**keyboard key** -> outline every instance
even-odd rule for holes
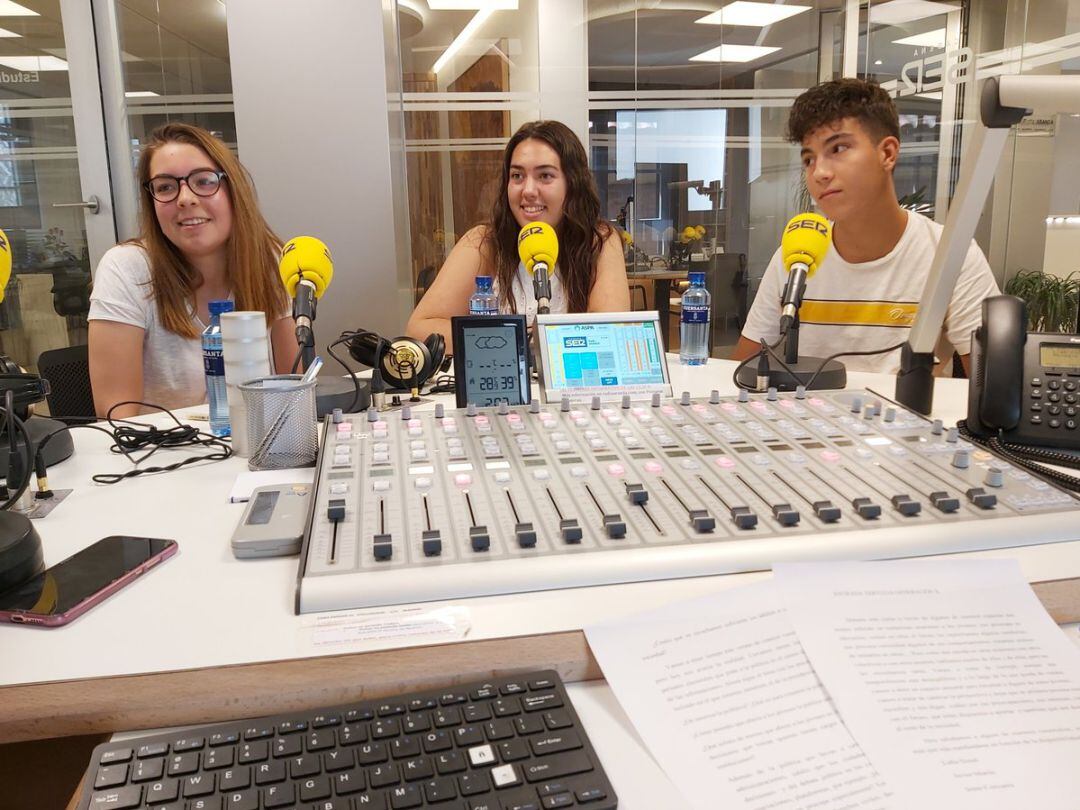
[[[529,758],[531,753],[528,743],[524,740],[520,739],[515,739],[508,742],[500,743],[498,748],[502,761],[507,762],[511,762]]]
[[[320,801],[313,805],[314,810],[351,810],[351,806],[348,799],[339,798]]]
[[[389,754],[385,743],[377,742],[361,745],[356,750],[357,760],[362,765],[371,765],[387,761]]]
[[[320,714],[312,718],[311,724],[312,728],[317,729],[340,725],[341,723],[341,716],[337,714],[329,715],[324,715]]]
[[[574,753],[559,754],[537,761],[528,762],[522,766],[526,780],[530,782],[535,782],[586,772],[592,770],[593,766],[588,756],[582,752],[572,752]]]
[[[547,810],[551,808],[560,808],[572,806],[574,802],[573,796],[569,793],[562,793],[547,797],[542,800],[542,806]]]
[[[555,683],[552,679],[546,678],[539,679],[535,679],[528,681],[528,686],[530,690],[537,691],[554,689]]]
[[[335,773],[332,778],[335,795],[348,795],[362,790],[366,787],[366,783],[363,770],[359,768],[352,768],[347,771]]]
[[[427,802],[434,803],[448,801],[454,799],[457,795],[455,787],[455,783],[453,779],[443,778],[445,779],[435,779],[427,782],[422,786],[423,794]]]
[[[540,756],[582,748],[583,744],[576,733],[569,731],[558,734],[549,734],[532,738],[529,742],[535,755]]]
[[[485,771],[478,771],[457,776],[461,796],[465,797],[491,791],[490,781]]]
[[[513,722],[519,735],[525,736],[544,731],[545,727],[544,719],[538,716],[526,716],[516,718]]]
[[[606,793],[602,788],[594,787],[593,788],[579,789],[574,792],[579,803],[585,803],[602,800],[608,797]]]
[[[269,755],[269,749],[268,742],[264,741],[243,744],[239,747],[238,762],[241,764],[261,762],[267,759]]]
[[[328,773],[332,773],[352,768],[356,762],[352,749],[336,749],[322,754],[323,769]]]
[[[168,761],[167,772],[169,776],[181,776],[193,773],[199,768],[199,752],[191,752],[170,757]]]
[[[278,735],[285,735],[308,730],[308,723],[304,720],[289,720],[278,723]]]
[[[408,708],[410,712],[417,712],[437,708],[439,702],[434,698],[424,698],[422,699],[414,699],[408,702]]]
[[[485,684],[470,692],[471,699],[475,701],[493,698],[498,696],[498,687],[491,684]]]
[[[289,772],[293,780],[309,776],[315,775],[320,773],[320,764],[317,756],[307,755],[303,755],[289,759]]]
[[[534,712],[561,707],[563,704],[561,697],[555,692],[549,692],[536,695],[528,695],[522,698],[522,706],[525,712]]]
[[[461,693],[453,692],[448,692],[440,695],[439,700],[440,705],[447,706],[459,704],[467,702],[467,696]]]
[[[367,776],[368,782],[372,788],[386,787],[398,784],[401,781],[397,766],[395,763],[388,763],[374,766],[367,769]]]
[[[390,805],[393,810],[406,810],[413,808],[421,807],[423,803],[423,799],[420,789],[415,785],[405,785],[393,789],[390,793]]]
[[[358,810],[386,810],[387,807],[385,798],[382,793],[364,793],[353,797],[354,807]]]
[[[219,795],[194,799],[187,804],[186,810],[222,810],[222,799]]]
[[[466,722],[472,723],[490,719],[492,715],[490,706],[486,704],[469,704],[464,707],[463,711]]]
[[[306,740],[306,748],[309,753],[333,748],[336,744],[334,731],[313,731],[308,734]]]
[[[557,710],[545,713],[544,717],[544,721],[548,728],[553,730],[571,727],[573,723],[568,712],[564,710]]]
[[[142,795],[142,787],[135,785],[96,793],[91,796],[90,808],[108,808],[108,810],[128,810],[139,806]]]
[[[142,782],[160,779],[163,775],[164,771],[164,758],[156,758],[136,762],[132,768],[131,777],[131,782]]]
[[[494,785],[497,789],[501,789],[518,785],[522,783],[513,765],[507,764],[492,768],[491,772],[491,778]]]
[[[509,720],[501,719],[499,720],[494,720],[484,724],[485,733],[489,741],[497,741],[510,738],[514,736],[514,728],[513,723]]]
[[[137,754],[139,759],[152,757],[161,756],[168,752],[168,743],[151,743],[139,747]]]
[[[374,718],[374,712],[369,708],[362,709],[356,709],[350,710],[345,713],[345,723],[352,723],[366,721],[370,720]]]
[[[287,784],[270,786],[262,790],[263,807],[269,810],[281,807],[290,807],[295,804],[296,798],[296,789],[294,784],[289,783]]]
[[[209,746],[218,746],[237,743],[239,740],[239,734],[235,732],[231,732],[227,733],[216,733],[210,736],[209,741]]]
[[[183,781],[183,788],[182,793],[185,798],[191,798],[210,795],[214,790],[215,784],[215,779],[214,774],[199,773],[186,777]]]
[[[248,766],[243,766],[235,769],[231,768],[221,772],[218,782],[219,791],[238,791],[247,788],[251,786],[251,768]]]
[[[174,779],[165,779],[147,784],[145,788],[145,799],[147,804],[158,804],[176,800],[179,793],[179,781]]]
[[[517,715],[521,713],[521,705],[519,700],[514,697],[509,699],[501,699],[495,700],[492,704],[493,711],[496,717],[507,717]]]
[[[96,790],[120,786],[127,782],[128,766],[124,763],[115,764],[99,767],[94,784]]]
[[[377,709],[377,713],[380,718],[400,715],[406,713],[406,705],[401,702],[389,702],[378,705]]]
[[[462,722],[460,710],[452,707],[433,712],[433,717],[435,728],[444,728],[458,725]]]
[[[470,764],[474,767],[482,766],[494,763],[496,759],[494,751],[491,746],[486,744],[473,747],[468,750]]]
[[[279,737],[274,739],[273,744],[273,754],[275,758],[281,758],[292,757],[302,752],[303,737],[294,735],[287,737]]]
[[[350,745],[366,741],[368,738],[367,726],[357,723],[342,726],[337,732],[339,743],[341,745]]]
[[[203,769],[212,770],[231,766],[234,764],[235,754],[233,748],[221,748],[219,749],[211,749],[204,754],[203,761]]]
[[[479,726],[468,725],[454,729],[454,737],[456,744],[460,747],[466,747],[484,742],[483,734]]]
[[[286,766],[284,761],[273,761],[260,764],[256,767],[255,776],[256,785],[266,785],[284,781],[286,774]]]
[[[436,767],[439,774],[444,775],[454,774],[466,770],[467,766],[464,757],[462,753],[458,751],[452,751],[442,754],[438,754],[435,758]]]
[[[253,789],[239,792],[227,793],[224,797],[226,806],[231,810],[259,810],[259,795],[257,791]]]
[[[527,686],[520,682],[513,681],[502,684],[499,690],[502,695],[510,695],[519,694],[527,690]]]
[[[414,757],[420,754],[420,747],[419,738],[412,736],[403,736],[391,741],[391,753],[394,759],[398,759],[408,757]]]
[[[132,758],[133,753],[131,748],[121,748],[103,752],[100,757],[99,762],[102,766],[114,763],[129,762]]]
[[[429,715],[425,713],[411,713],[404,716],[402,727],[404,732],[409,734],[427,730],[431,728],[431,719]]]
[[[372,739],[385,739],[397,736],[401,733],[400,724],[398,720],[394,718],[388,718],[375,721],[371,726],[371,735]]]
[[[440,730],[424,733],[421,737],[423,748],[426,753],[435,753],[453,748],[453,743],[448,732]]]
[[[177,753],[195,750],[199,750],[203,748],[205,743],[204,738],[200,737],[192,737],[175,740],[172,746],[173,751]]]
[[[330,777],[322,776],[306,779],[300,782],[300,800],[306,802],[311,802],[329,798],[331,794],[331,782]]]
[[[250,741],[273,737],[275,733],[274,725],[258,725],[246,728],[243,733],[244,739]]]
[[[434,769],[431,759],[426,757],[416,757],[416,758],[405,760],[401,765],[401,769],[404,779],[408,782],[431,778],[434,774]]]

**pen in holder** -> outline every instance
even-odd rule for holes
[[[248,465],[250,470],[260,470],[310,466],[315,463],[318,445],[314,377],[295,375],[274,375],[253,380],[240,385],[247,409],[248,428],[251,450]]]

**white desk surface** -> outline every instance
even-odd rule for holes
[[[35,522],[44,544],[46,564],[53,564],[108,534],[127,534],[173,538],[180,544],[178,554],[66,627],[47,629],[0,625],[0,686],[192,669],[404,647],[394,640],[317,647],[309,640],[311,617],[293,615],[297,558],[237,561],[228,544],[244,505],[228,503],[227,494],[237,474],[247,468],[244,458],[200,465],[167,474],[143,476],[112,485],[93,484],[92,474],[129,469],[126,459],[106,452],[110,440],[98,431],[75,430],[76,455],[49,471],[51,486],[75,490],[47,519]],[[505,638],[580,629],[584,624],[768,576],[762,573],[607,586],[430,603],[466,607],[471,625],[465,640]],[[1030,581],[1080,576],[1080,542],[981,553],[983,556],[1019,556]],[[732,393],[730,361],[713,360],[699,368],[671,364],[676,391]],[[943,379],[936,384],[935,413],[952,425],[965,411],[966,381]],[[893,378],[882,375],[850,374],[849,387],[869,387],[889,397],[893,393]],[[158,452],[159,464],[178,453]]]

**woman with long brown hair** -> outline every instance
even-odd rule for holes
[[[276,271],[281,242],[258,211],[253,185],[246,170],[222,141],[199,127],[172,122],[156,129],[140,155],[137,172],[141,192],[140,237],[108,250],[96,270],[89,314],[89,363],[96,410],[102,416],[117,402],[141,401],[173,409],[206,401],[200,335],[210,320],[208,302],[232,298],[237,309],[264,311],[277,371],[286,373],[297,347],[285,289]],[[141,412],[135,404],[114,409],[114,418]]]
[[[408,322],[407,334],[421,338],[438,331],[451,342],[450,317],[467,313],[477,274],[492,276],[501,312],[526,314],[531,325],[536,309],[532,283],[518,258],[517,241],[521,227],[540,220],[556,229],[560,252],[552,281],[551,312],[626,311],[631,307],[621,241],[615,229],[601,218],[599,197],[587,161],[586,151],[575,134],[561,122],[540,120],[523,124],[509,140],[504,152],[502,182],[505,192],[497,196],[489,222],[470,229],[457,243]]]

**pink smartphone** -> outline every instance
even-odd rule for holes
[[[124,536],[109,536],[57,564],[24,583],[0,594],[0,621],[6,620],[14,623],[52,627],[66,624],[132,581],[151,568],[176,553],[178,544],[171,540]]]

